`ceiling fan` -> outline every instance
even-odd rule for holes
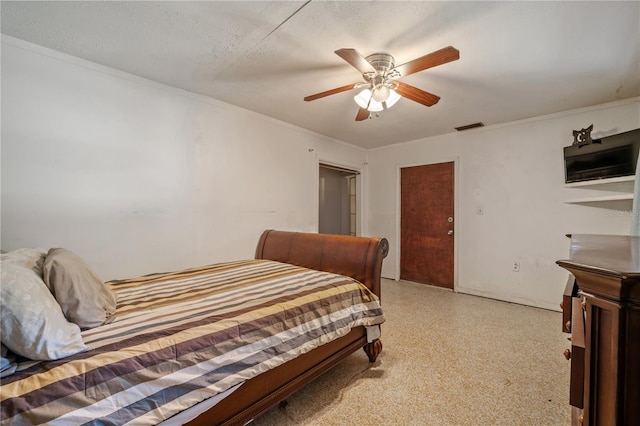
[[[449,46],[395,67],[394,57],[386,53],[376,53],[365,57],[354,49],[348,48],[338,49],[335,53],[359,71],[365,81],[347,85],[305,97],[304,101],[311,101],[353,89],[365,89],[353,98],[360,107],[356,116],[356,121],[362,121],[369,118],[371,112],[378,112],[389,108],[403,97],[427,106],[431,106],[437,103],[440,97],[397,80],[402,77],[459,59],[459,51],[453,47]]]

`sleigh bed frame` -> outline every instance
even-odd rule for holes
[[[357,327],[346,335],[247,381],[234,392],[211,408],[186,424],[191,426],[230,425],[243,425],[283,401],[289,396],[354,352],[363,347],[371,363],[375,361],[382,348],[382,344],[379,338],[367,344],[367,335],[364,327]],[[261,235],[256,252],[255,259],[268,259],[313,269],[345,275],[358,280],[380,297],[380,281],[382,261],[389,251],[387,239],[301,233],[267,230]]]
[[[157,424],[161,426],[202,425],[244,425],[277,404],[361,347],[373,363],[381,351],[380,326],[385,320],[379,301],[381,268],[388,246],[386,239],[300,233],[268,230],[261,235],[254,260],[246,259],[101,283],[99,279],[91,281],[92,271],[77,255],[59,248],[50,250],[22,249],[2,256],[3,300],[3,338],[0,425],[53,424]],[[63,295],[82,296],[83,314],[76,321],[95,318],[85,312],[89,307],[103,316],[107,305],[103,293],[117,303],[111,320],[80,330],[79,326],[68,321],[62,310],[67,305]],[[51,284],[66,285],[56,299],[44,279]],[[25,303],[36,304],[41,308],[24,317]],[[30,351],[39,347],[54,350],[53,355]],[[35,332],[44,337],[33,342]]]

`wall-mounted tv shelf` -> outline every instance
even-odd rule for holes
[[[575,204],[586,203],[600,202],[615,201],[633,200],[633,194],[623,194],[619,195],[599,196],[579,198],[565,200],[565,203]]]
[[[572,189],[592,190],[585,193],[579,194],[582,196],[573,197],[565,200],[565,203],[575,204],[588,203],[608,202],[613,201],[630,201],[629,209],[633,200],[635,176],[627,176],[603,179],[569,183],[565,184],[565,188]]]
[[[626,182],[633,182],[636,176],[632,175],[631,176],[627,176],[611,178],[585,181],[569,183],[565,184],[565,188],[575,188],[592,186],[603,185],[609,185],[617,183]]]

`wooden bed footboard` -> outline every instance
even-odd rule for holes
[[[364,348],[371,362],[375,361],[382,348],[380,340],[368,343],[364,327],[358,327],[339,339],[319,347],[297,358],[247,381],[230,396],[187,424],[192,426],[205,425],[242,425],[274,406],[360,348]],[[352,277],[367,286],[379,297],[382,261],[388,252],[388,243],[386,239],[302,233],[268,230],[261,235],[256,252],[256,258],[273,260]]]

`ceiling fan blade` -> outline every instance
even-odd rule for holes
[[[368,118],[369,118],[370,113],[367,109],[363,108],[359,108],[358,112],[356,116],[355,121],[362,121],[367,119]]]
[[[436,95],[427,92],[405,83],[397,81],[397,85],[396,92],[400,95],[414,101],[429,107],[437,103],[440,99],[440,97]]]
[[[395,67],[394,70],[398,71],[402,77],[433,67],[457,60],[459,59],[459,51],[453,47],[449,46],[408,62]]]
[[[311,101],[328,96],[346,91],[356,88],[360,83],[353,83],[348,85],[322,92],[312,95],[304,97],[304,101]]]
[[[370,72],[375,73],[376,69],[358,52],[354,49],[350,48],[344,48],[335,51],[335,53],[363,74]]]

